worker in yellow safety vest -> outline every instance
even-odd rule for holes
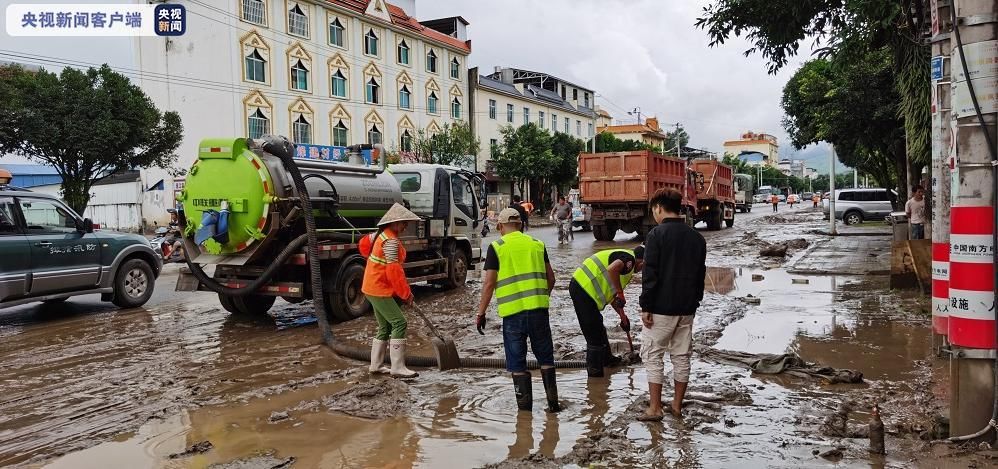
[[[616,249],[599,251],[585,260],[575,272],[569,286],[569,293],[574,305],[579,322],[587,343],[586,359],[588,375],[592,377],[603,377],[605,366],[613,366],[620,363],[620,358],[610,354],[608,336],[602,320],[602,312],[608,304],[619,314],[621,328],[630,331],[630,322],[623,309],[626,304],[624,290],[635,273],[640,272],[643,266],[644,246],[637,246],[634,250]]]
[[[555,412],[561,410],[558,397],[554,364],[553,345],[548,312],[550,293],[554,286],[555,280],[544,243],[521,232],[522,223],[519,212],[512,208],[505,208],[498,215],[498,227],[501,237],[489,245],[484,266],[485,272],[481,299],[478,309],[476,321],[478,332],[483,335],[486,324],[486,311],[494,294],[498,307],[498,314],[502,321],[502,330],[507,369],[512,375],[518,408],[522,411],[530,411],[532,407],[532,385],[526,357],[528,337],[534,355],[541,368],[541,374],[548,404],[548,411]]]

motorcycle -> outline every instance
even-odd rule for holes
[[[154,231],[155,236],[150,242],[150,246],[162,259],[164,263],[181,262],[185,260],[183,249],[178,243],[181,239],[181,234],[179,228],[175,226],[168,227],[159,227]]]

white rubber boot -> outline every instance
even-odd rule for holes
[[[406,339],[390,339],[390,345],[389,352],[390,354],[391,368],[390,372],[393,377],[404,378],[414,378],[418,376],[418,373],[408,369],[405,365],[405,359]]]
[[[384,365],[385,354],[389,345],[388,341],[385,341],[377,339],[373,339],[372,343],[371,358],[371,363],[369,369],[370,373],[377,373],[386,374],[391,372],[390,368]]]

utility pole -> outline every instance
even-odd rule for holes
[[[955,155],[955,143],[950,132],[951,114],[951,85],[953,65],[951,54],[953,50],[951,35],[952,22],[949,5],[940,5],[931,12],[931,50],[932,54],[931,77],[932,81],[931,106],[931,126],[932,162],[931,166],[932,258],[932,296],[933,348],[937,355],[947,348],[948,318],[950,309],[949,290],[950,220],[952,178],[949,159],[951,154]]]
[[[834,145],[831,146],[830,161],[829,194],[829,209],[830,233],[833,237],[837,235],[836,228],[835,199],[836,196],[835,191],[835,162],[837,158]]]
[[[643,122],[642,118],[641,117],[641,109],[640,107],[636,107],[631,111],[627,113],[630,115],[637,115],[638,123],[638,124],[642,124]]]
[[[858,188],[858,170],[854,168],[854,175],[853,181],[854,183],[853,188]]]
[[[998,3],[993,0],[952,0],[950,9],[942,1],[935,2],[933,24],[948,15],[953,26],[948,38],[951,49],[950,126],[953,142],[951,210],[949,273],[949,314],[947,328],[951,361],[950,435],[995,441],[991,429],[995,419],[995,378],[994,374],[996,337],[995,320],[995,217],[996,172],[994,165],[998,152],[994,142],[996,103],[996,70],[994,63],[998,34]]]

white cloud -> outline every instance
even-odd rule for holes
[[[509,66],[545,72],[594,89],[601,97],[596,101],[619,120],[634,119],[625,112],[639,106],[645,116],[657,115],[663,124],[681,122],[692,137],[691,145],[721,152],[723,141],[735,138],[747,130],[775,134],[784,148],[790,145],[780,123],[783,113],[779,105],[783,86],[806,56],[797,58],[785,70],[774,76],[767,74],[765,59],[757,55],[746,57],[742,53],[750,47],[746,41],[735,39],[720,47],[710,48],[707,33],[694,27],[694,21],[709,0],[658,1],[654,0],[546,0],[542,2],[527,0],[485,1],[436,0],[418,2],[418,17],[422,19],[459,15],[470,21],[469,31],[473,52],[470,61],[488,74],[494,66]]]

